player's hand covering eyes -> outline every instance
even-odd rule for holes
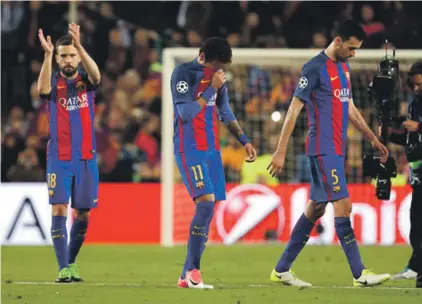
[[[255,161],[257,157],[257,153],[252,144],[248,143],[244,146],[246,152],[248,156],[245,160],[247,162],[253,162]]]
[[[223,71],[224,70],[219,69],[213,76],[212,78],[212,82],[211,84],[215,89],[219,89],[223,86],[226,81],[225,74]]]
[[[285,155],[284,155],[281,153],[276,151],[273,156],[272,159],[271,163],[268,165],[267,169],[272,177],[279,176],[282,172],[283,166],[284,168],[285,159]]]

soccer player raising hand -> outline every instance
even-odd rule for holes
[[[69,34],[58,39],[56,43],[56,52],[55,59],[59,70],[53,73],[52,66],[54,48],[50,35],[45,38],[42,28],[38,33],[40,42],[45,52],[44,59],[37,85],[38,91],[42,99],[46,102],[49,112],[49,137],[47,153],[47,177],[49,202],[52,206],[52,216],[51,235],[59,268],[59,274],[56,283],[80,282],[82,279],[76,266],[75,261],[87,233],[88,221],[91,208],[95,208],[98,203],[98,190],[99,176],[96,155],[96,147],[94,127],[94,111],[96,87],[100,81],[100,73],[98,67],[82,46],[80,40],[80,27],[75,24],[69,24]],[[73,210],[73,222],[70,234],[70,242],[68,247],[68,233],[66,224],[67,220],[69,199]],[[82,62],[83,69],[79,69]]]

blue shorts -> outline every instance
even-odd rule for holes
[[[336,155],[323,155],[321,156],[309,156],[310,173],[311,177],[310,199],[317,202],[317,203],[332,202],[349,197],[345,174],[345,170],[344,157]]]
[[[225,177],[220,151],[188,151],[190,152],[180,153],[175,155],[180,174],[187,189],[192,199],[195,199],[206,194],[214,194],[216,201],[226,200]]]
[[[98,203],[98,196],[99,174],[98,167],[96,159],[90,160],[80,160],[64,161],[53,159],[47,159],[47,179],[49,198],[49,204],[68,204],[71,197],[71,207],[75,209],[87,209],[96,208]]]

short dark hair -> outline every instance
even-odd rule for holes
[[[356,37],[359,41],[363,41],[367,36],[361,25],[357,22],[353,20],[346,20],[339,25],[335,31],[335,37],[339,36],[343,41],[351,40],[349,39],[352,37]]]
[[[216,61],[225,64],[231,63],[232,59],[232,50],[230,45],[227,40],[219,37],[212,37],[205,40],[199,51],[201,53],[203,52],[205,56],[205,61],[209,63]]]
[[[420,62],[415,62],[411,67],[409,73],[408,72],[409,77],[414,77],[412,76],[422,74],[422,61],[418,61]]]
[[[67,35],[60,37],[56,42],[56,49],[60,46],[66,46],[71,45],[73,44],[73,40],[72,36],[68,35]]]

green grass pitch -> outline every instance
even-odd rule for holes
[[[269,280],[269,275],[282,251],[282,245],[249,246],[237,245],[229,247],[219,246],[208,246],[202,261],[202,271],[205,283],[216,285],[214,290],[177,289],[176,283],[182,267],[186,249],[182,247],[170,248],[163,248],[156,246],[122,246],[122,245],[83,246],[77,264],[86,283],[59,285],[53,283],[58,274],[53,247],[2,247],[1,282],[1,303],[44,304],[106,304],[110,303],[125,304],[135,303],[162,304],[172,303],[219,304],[287,303],[356,304],[383,304],[396,303],[403,304],[422,303],[422,289],[414,289],[415,281],[388,282],[380,287],[356,289],[352,287],[352,278],[346,259],[340,247],[336,246],[307,246],[293,266],[294,271],[301,278],[312,283],[315,287],[307,289],[274,285]],[[402,245],[392,247],[360,247],[365,266],[380,272],[394,273],[402,268],[410,253],[410,248]]]

